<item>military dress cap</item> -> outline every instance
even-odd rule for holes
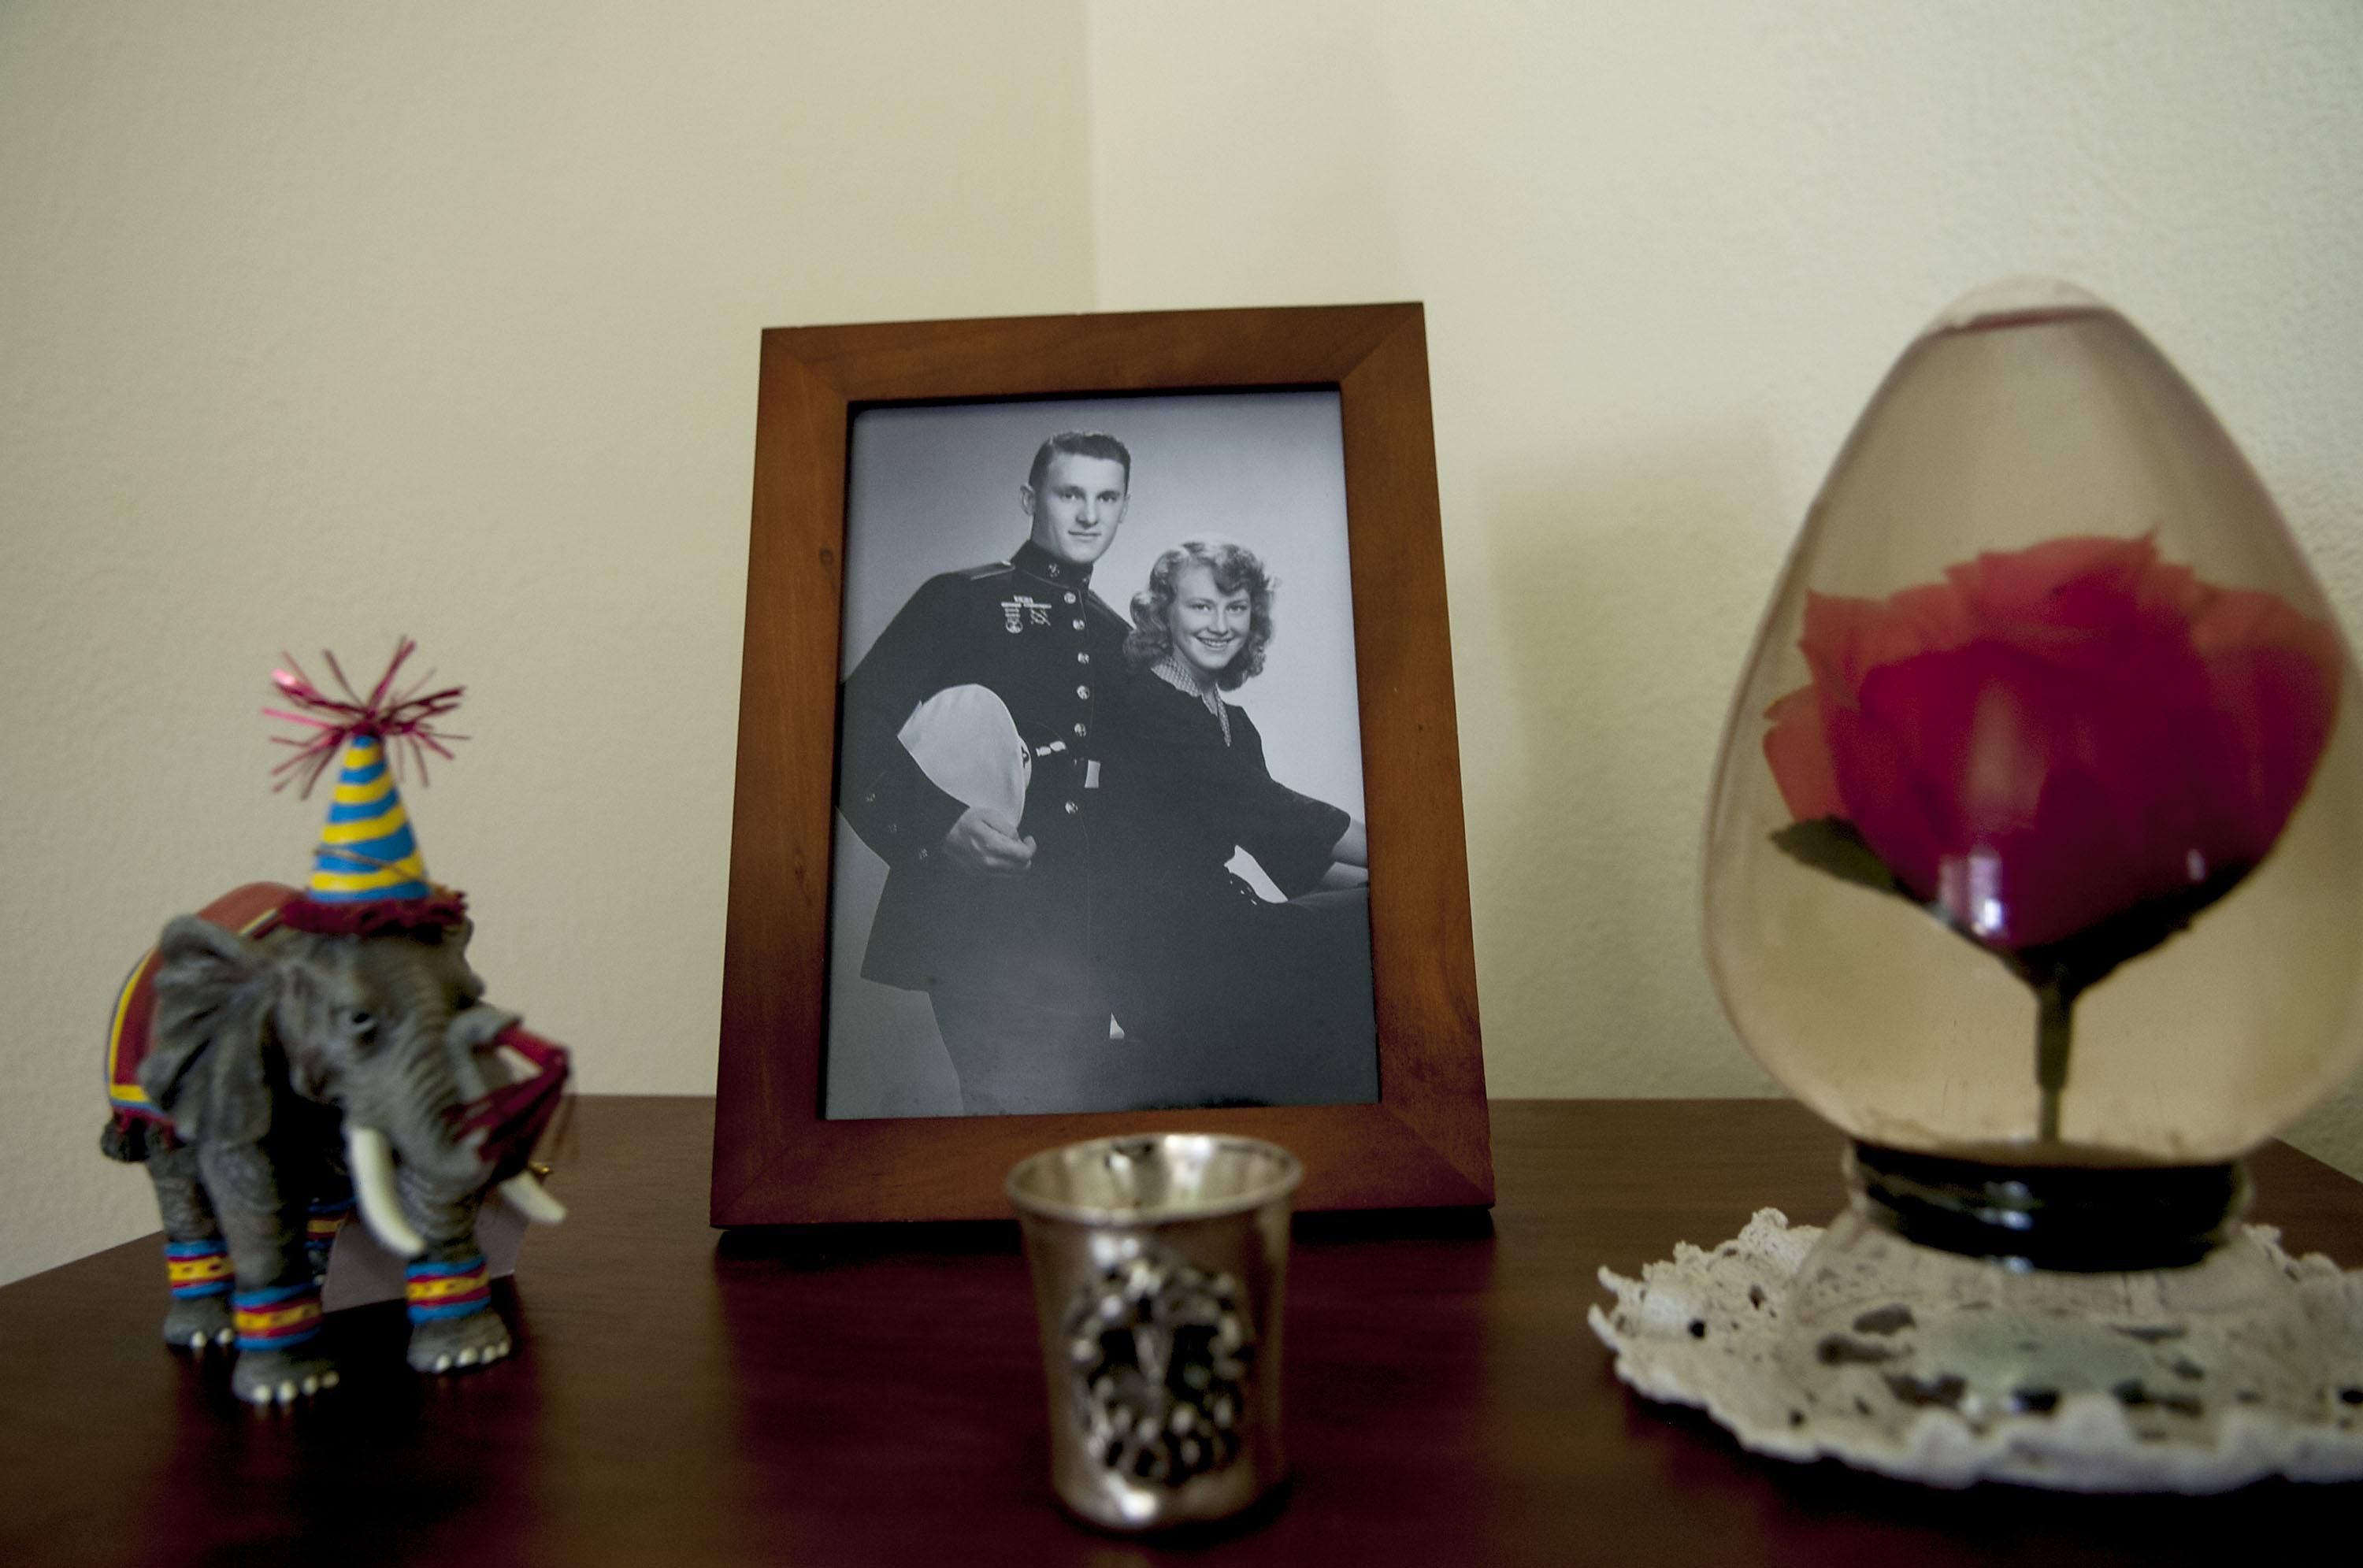
[[[922,701],[898,733],[898,739],[932,784],[970,807],[986,809],[1012,826],[1022,819],[1034,752],[1019,736],[1006,705],[991,689],[971,683],[947,688]]]

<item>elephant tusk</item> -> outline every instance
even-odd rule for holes
[[[391,1148],[384,1133],[373,1128],[348,1123],[347,1130],[348,1163],[361,1215],[371,1232],[392,1253],[406,1260],[425,1252],[425,1242],[404,1218],[396,1194]]]
[[[566,1209],[546,1190],[530,1172],[522,1172],[500,1184],[500,1190],[511,1205],[525,1218],[532,1222],[554,1225],[566,1219]]]

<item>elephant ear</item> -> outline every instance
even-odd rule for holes
[[[139,1070],[140,1086],[154,1105],[170,1116],[183,1137],[230,1145],[259,1142],[270,1124],[270,1077],[265,1068],[271,992],[270,961],[257,944],[195,916],[181,916],[167,924],[159,944],[155,990],[156,1005],[149,1053]]]

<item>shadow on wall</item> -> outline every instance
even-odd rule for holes
[[[1778,1092],[1736,1043],[1714,999],[1700,941],[1698,857],[1716,744],[1732,690],[1796,523],[1770,512],[1778,491],[1769,451],[1755,432],[1736,430],[1599,469],[1544,476],[1487,491],[1481,503],[1489,536],[1503,688],[1490,700],[1463,706],[1463,747],[1492,757],[1483,807],[1470,816],[1491,1076],[1497,1092],[1530,1095],[1725,1095]]]

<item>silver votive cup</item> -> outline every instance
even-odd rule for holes
[[[1063,1504],[1084,1519],[1111,1529],[1137,1530],[1222,1518],[1246,1509],[1286,1474],[1281,1419],[1281,1330],[1291,1204],[1303,1167],[1288,1150],[1253,1139],[1223,1135],[1159,1134],[1103,1138],[1036,1154],[1011,1170],[1004,1189],[1019,1215],[1035,1289],[1048,1397],[1053,1486]]]

